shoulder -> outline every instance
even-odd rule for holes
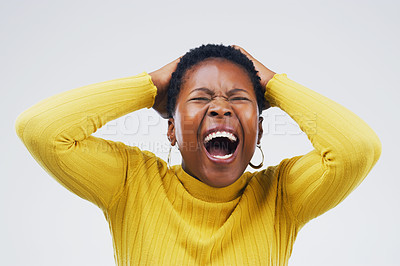
[[[280,195],[284,195],[287,181],[287,172],[290,168],[293,163],[299,160],[302,156],[295,156],[297,157],[283,159],[279,164],[273,165],[266,168],[260,171],[250,172],[245,172],[244,175],[247,175],[249,180],[250,180],[248,184],[249,188],[259,193],[271,196],[272,194],[276,197]]]
[[[271,190],[277,191],[276,190],[278,178],[278,174],[280,165],[275,165],[273,166],[268,166],[267,168],[260,171],[250,172],[245,172],[243,175],[249,180],[248,185],[248,189],[246,190],[251,190],[255,193],[260,194],[264,196],[266,196],[266,194],[271,194]]]
[[[157,156],[152,152],[146,150],[142,150],[135,146],[130,146],[126,145],[127,161],[128,168],[127,171],[127,175],[128,179],[137,179],[146,176],[164,175],[168,169],[167,163],[161,158]]]
[[[249,175],[250,177],[251,175],[249,184],[262,186],[264,187],[268,186],[277,185],[282,177],[282,173],[287,166],[288,166],[289,160],[290,159],[283,159],[279,164],[270,166],[260,171],[250,172],[245,172],[244,175]]]
[[[127,160],[125,172],[126,176],[125,181],[122,188],[116,197],[111,206],[124,206],[130,199],[136,202],[141,202],[146,201],[149,197],[149,193],[155,193],[155,191],[159,191],[160,186],[162,186],[163,179],[170,171],[165,161],[149,151],[143,150],[135,146],[131,146],[124,144],[119,144],[125,147],[123,151]],[[118,204],[114,203],[118,202]]]

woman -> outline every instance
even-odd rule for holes
[[[204,45],[156,71],[95,84],[68,91],[49,98],[35,105],[20,115],[16,122],[17,133],[36,160],[59,182],[74,193],[92,202],[102,209],[112,232],[116,264],[121,265],[152,264],[195,265],[287,265],[297,233],[305,223],[337,205],[363,180],[380,157],[382,144],[371,128],[357,116],[342,106],[323,96],[290,80],[285,74],[275,74],[241,48],[236,46]],[[168,120],[168,137],[172,145],[177,145],[182,155],[182,164],[170,167],[162,160],[149,152],[117,142],[102,139],[90,135],[107,122],[144,107],[152,107]],[[315,149],[307,154],[294,157],[255,173],[244,172],[262,136],[262,110],[271,106],[279,107],[290,115],[307,135]]]

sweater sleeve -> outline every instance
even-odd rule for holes
[[[347,197],[364,179],[379,159],[381,152],[381,142],[373,130],[359,117],[341,105],[289,79],[286,74],[277,74],[267,83],[266,98],[272,105],[282,109],[297,122],[301,130],[305,133],[315,149],[304,155],[283,160],[279,166],[279,178],[282,183],[283,197],[295,219],[301,225],[334,207]]]
[[[16,120],[15,125],[17,134],[37,162],[62,185],[79,196],[93,203],[104,210],[113,202],[115,196],[121,192],[128,177],[129,166],[128,161],[139,159],[140,155],[139,149],[125,145],[121,142],[114,142],[90,135],[108,122],[131,112],[145,107],[150,108],[153,104],[157,90],[146,72],[135,76],[111,80],[74,89],[52,96],[36,104],[19,115]]]

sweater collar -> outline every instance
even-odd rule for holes
[[[252,176],[249,172],[242,174],[235,182],[228,186],[220,188],[213,187],[208,185],[193,177],[184,171],[181,165],[176,165],[172,167],[177,177],[180,181],[188,193],[197,198],[204,201],[211,202],[226,202],[231,201],[241,196],[245,188]]]

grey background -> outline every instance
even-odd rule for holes
[[[19,113],[41,100],[57,93],[89,84],[155,70],[193,48],[205,43],[237,44],[242,46],[268,67],[278,73],[287,73],[288,77],[340,103],[364,119],[376,132],[382,141],[383,149],[382,156],[367,178],[342,204],[307,224],[299,233],[289,265],[396,265],[398,260],[399,218],[399,173],[398,169],[399,127],[399,30],[398,1],[208,1],[4,1],[0,1],[0,55],[2,134],[0,160],[2,170],[0,192],[0,265],[114,265],[112,242],[107,223],[101,211],[92,204],[79,198],[61,186],[37,164],[15,134],[14,121]],[[166,123],[151,109],[136,112],[109,123],[99,130],[95,135],[118,140],[150,150],[166,160],[167,153]],[[285,158],[307,153],[312,147],[305,135],[300,133],[296,123],[281,110],[274,108],[265,112],[265,133],[261,142],[266,156],[265,165],[275,165]],[[173,161],[179,164],[179,154],[174,150]]]

